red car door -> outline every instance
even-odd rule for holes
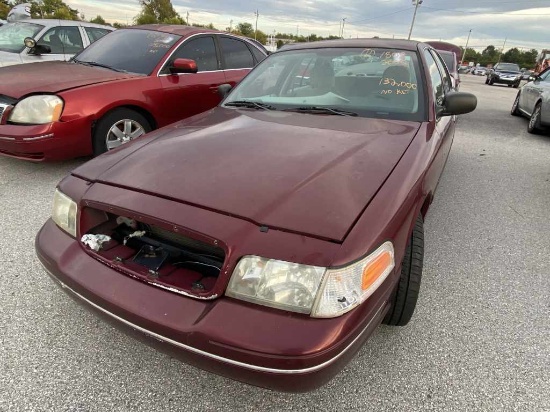
[[[163,123],[168,124],[213,108],[219,103],[221,99],[217,91],[217,87],[226,82],[224,73],[221,69],[221,64],[215,40],[213,35],[197,35],[185,40],[166,61],[159,73],[159,77],[162,90],[162,113]],[[198,64],[198,73],[171,74],[169,69],[176,58],[192,59]]]
[[[424,54],[429,73],[428,81],[431,81],[433,94],[429,101],[434,101],[435,105],[435,125],[434,130],[428,144],[431,145],[432,158],[426,174],[426,190],[433,193],[437,185],[451,148],[453,138],[455,129],[455,116],[439,116],[437,112],[438,108],[443,107],[444,103],[445,95],[453,90],[449,74],[443,63],[437,54],[425,49]]]

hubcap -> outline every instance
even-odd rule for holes
[[[140,136],[145,134],[145,130],[139,123],[134,120],[130,119],[122,119],[115,123],[109,130],[106,137],[106,144],[107,150],[111,150]]]

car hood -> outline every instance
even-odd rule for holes
[[[76,169],[73,174],[91,181],[101,182],[167,198],[212,210],[268,227],[335,241],[342,241],[356,220],[391,172],[418,131],[420,123],[351,117],[268,111],[258,112],[217,108],[210,112],[160,130],[93,160]]]
[[[138,75],[117,72],[107,69],[96,67],[91,67],[69,62],[55,61],[50,62],[31,63],[5,67],[0,69],[0,93],[7,96],[17,99],[36,92],[55,93],[74,88],[99,83],[134,77]]]
[[[13,53],[4,51],[0,51],[0,67],[3,67],[17,64],[21,64],[22,62],[20,55],[17,53]]]

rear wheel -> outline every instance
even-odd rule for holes
[[[520,93],[518,93],[514,101],[513,105],[511,109],[511,115],[516,116],[520,116],[521,114],[520,110],[519,109]]]
[[[118,108],[108,113],[98,122],[93,135],[93,152],[95,157],[107,151],[111,150],[140,136],[152,130],[151,126],[145,117],[139,113],[133,110],[125,108]]]
[[[528,126],[528,132],[534,134],[540,133],[542,130],[540,119],[541,117],[541,102],[537,103],[531,115]]]
[[[401,269],[401,273],[397,289],[393,297],[392,307],[384,319],[383,323],[390,325],[403,326],[407,324],[411,318],[415,308],[420,288],[423,264],[424,246],[423,220],[420,214],[416,220],[413,231],[407,245]]]

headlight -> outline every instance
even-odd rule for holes
[[[56,189],[53,202],[52,217],[53,221],[62,229],[74,237],[76,237],[76,232],[77,210],[78,212],[77,204],[70,198],[57,189]]]
[[[391,242],[386,242],[374,252],[359,261],[341,268],[329,269],[322,267],[304,265],[252,256],[245,256],[238,264],[231,277],[226,294],[235,298],[280,309],[309,314],[313,317],[327,318],[340,316],[356,307],[367,299],[382,283],[394,268],[394,250]]]
[[[63,108],[63,102],[61,98],[51,95],[37,95],[28,97],[17,103],[12,111],[8,120],[15,123],[36,124],[44,124],[56,121],[60,118]]]
[[[232,275],[226,294],[232,297],[251,302],[280,309],[310,314],[320,283],[327,268],[322,267],[310,266],[252,256],[245,256],[238,264]]]
[[[366,300],[383,282],[395,267],[393,246],[391,242],[385,242],[382,246],[366,257],[355,263],[338,269],[328,269],[317,300],[312,312],[312,317],[337,317],[351,310]]]

